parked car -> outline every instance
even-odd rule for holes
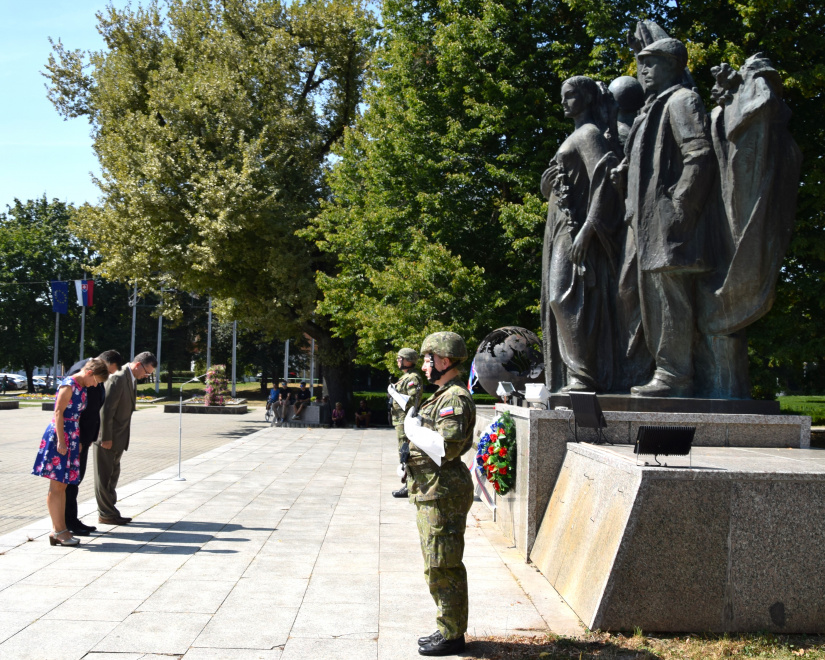
[[[8,378],[8,389],[24,389],[27,387],[27,383],[26,378],[17,374],[5,373],[0,373],[0,381],[4,376]]]

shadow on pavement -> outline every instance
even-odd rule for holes
[[[101,540],[97,544],[84,544],[88,550],[96,552],[127,552],[179,554],[193,554],[198,551],[217,554],[231,554],[239,551],[231,549],[201,547],[212,541],[235,543],[247,543],[251,540],[242,536],[233,537],[222,535],[228,532],[240,532],[244,530],[258,532],[273,532],[277,528],[261,527],[245,527],[241,525],[183,520],[173,524],[143,521],[139,522],[134,521],[127,526],[116,527],[112,531],[95,534],[92,538]]]

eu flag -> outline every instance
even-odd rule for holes
[[[64,314],[68,314],[68,282],[64,281],[51,281],[51,290],[53,302],[53,311],[57,313]]]

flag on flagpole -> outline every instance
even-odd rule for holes
[[[53,304],[53,312],[61,314],[68,314],[68,282],[64,281],[50,281]]]
[[[75,280],[76,291],[78,300],[78,305],[83,306],[93,306],[93,300],[94,280],[83,280]]]
[[[471,364],[470,372],[467,387],[470,393],[472,394],[474,386],[478,383],[478,375],[475,366],[475,358]]]

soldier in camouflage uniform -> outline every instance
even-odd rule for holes
[[[407,439],[404,432],[404,419],[407,411],[412,407],[419,409],[423,387],[423,378],[421,374],[415,367],[419,354],[412,348],[403,348],[398,351],[396,362],[403,375],[393,386],[397,392],[410,397],[407,406],[403,409],[393,398],[391,411],[393,424],[397,433],[399,453],[399,457],[402,464],[406,463],[406,456],[408,448],[403,446]],[[408,489],[406,483],[401,488],[391,493],[396,498],[408,498]]]
[[[430,399],[423,403],[419,412],[422,427],[435,431],[443,438],[445,453],[440,467],[410,439],[410,457],[407,464],[410,497],[417,507],[417,520],[425,566],[425,578],[437,607],[437,631],[418,640],[420,655],[437,656],[459,653],[464,649],[468,615],[467,574],[463,564],[464,536],[467,515],[473,502],[474,490],[470,474],[460,457],[471,448],[476,413],[472,397],[459,376],[459,364],[468,357],[466,346],[461,336],[451,332],[438,332],[427,337],[422,344],[421,353],[424,358],[423,370],[430,383],[438,385],[438,389]]]

